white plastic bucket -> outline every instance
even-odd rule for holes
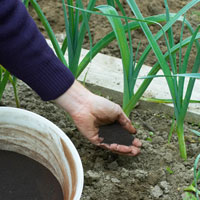
[[[60,183],[64,196],[64,200],[79,200],[81,196],[83,187],[83,169],[81,161],[78,153],[76,149],[70,139],[66,136],[64,132],[54,124],[48,120],[41,116],[32,112],[21,109],[8,107],[0,107],[0,150],[6,150],[13,151],[27,156],[37,161],[43,165],[50,170]]]

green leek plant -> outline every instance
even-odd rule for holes
[[[190,41],[188,45],[187,50],[182,63],[181,64],[182,52],[182,48],[179,48],[179,72],[177,71],[176,54],[170,51],[175,45],[173,39],[173,34],[172,25],[167,32],[169,40],[169,44],[167,43],[169,55],[170,64],[171,64],[172,71],[169,70],[169,66],[153,36],[148,27],[145,23],[141,23],[141,26],[148,39],[157,58],[164,74],[166,78],[169,88],[173,100],[174,108],[174,114],[176,119],[177,125],[177,132],[179,144],[180,153],[182,158],[186,160],[187,156],[184,138],[184,121],[187,111],[195,81],[195,78],[190,78],[189,84],[188,84],[185,96],[183,91],[185,78],[183,77],[172,77],[172,75],[179,73],[187,73],[187,67],[189,60],[189,56],[194,42],[199,31],[199,25],[193,33]],[[200,47],[198,41],[196,41],[197,53],[194,63],[192,71],[193,73],[197,73],[200,67]],[[129,4],[136,17],[140,19],[144,19],[136,4],[134,1],[129,1]],[[167,1],[165,1],[166,11],[167,9],[168,22],[171,22],[169,15]],[[181,34],[180,44],[182,43],[182,39],[183,27],[182,29]],[[200,1],[196,1],[196,3],[198,2]],[[184,25],[184,20],[183,23]]]
[[[194,164],[194,179],[191,185],[184,189],[184,191],[187,191],[186,195],[187,193],[187,195],[193,197],[190,199],[199,200],[200,198],[199,199],[200,194],[200,191],[198,186],[200,178],[200,172],[198,164],[200,160],[200,153],[196,158]],[[193,194],[191,193],[195,193],[195,197]],[[197,133],[200,135],[200,132]]]
[[[88,32],[88,33],[90,37],[89,24],[88,26],[89,19],[91,14],[82,12],[82,13],[77,9],[68,6],[73,6],[74,4],[78,7],[83,8],[83,6],[82,1],[78,1],[67,0],[68,8],[69,9],[66,9],[66,5],[64,0],[60,0],[62,1],[64,16],[65,25],[66,29],[66,36],[64,41],[61,47],[60,47],[58,42],[52,29],[49,23],[36,0],[30,0],[30,3],[33,7],[41,21],[48,34],[53,46],[56,53],[58,57],[63,63],[65,65],[70,69],[76,78],[78,77],[79,65],[80,56],[81,50],[86,33]],[[87,7],[88,11],[93,9],[96,2],[96,0],[90,0]],[[66,60],[64,56],[64,55],[67,49],[68,51],[68,63]]]
[[[174,106],[174,111],[177,124],[177,130],[180,153],[183,159],[187,158],[184,136],[184,130],[183,126],[185,117],[193,88],[195,79],[190,79],[185,97],[183,95],[184,77],[177,78],[172,76],[177,73],[176,53],[179,52],[180,63],[180,69],[179,73],[186,73],[189,56],[193,43],[195,43],[198,51],[193,68],[193,73],[198,72],[200,59],[200,50],[198,40],[200,36],[199,27],[194,31],[190,24],[185,18],[181,18],[191,7],[197,4],[200,0],[194,0],[189,3],[173,16],[170,15],[167,3],[165,0],[166,12],[166,23],[154,37],[148,26],[147,21],[142,15],[135,1],[126,0],[137,19],[139,24],[146,36],[149,42],[149,46],[144,51],[137,64],[133,58],[133,54],[131,45],[128,45],[124,28],[116,10],[112,5],[114,4],[98,6],[97,9],[106,14],[108,19],[112,26],[117,39],[121,54],[124,72],[124,85],[123,104],[123,108],[126,114],[129,115],[131,111],[150,83],[152,79],[158,71],[161,68],[167,81]],[[154,52],[158,61],[154,66],[138,90],[134,94],[135,83],[141,68],[151,48]],[[187,26],[192,35],[184,40],[180,39],[180,43],[175,45],[173,39],[172,25],[178,20],[182,20]],[[164,55],[158,45],[157,41],[162,35],[164,36],[168,50]],[[186,54],[184,58],[183,64],[181,64],[181,58],[182,56],[181,51],[184,46],[188,46]],[[119,1],[115,0],[121,10],[123,9]],[[130,29],[129,27],[128,34],[129,39],[131,42]],[[168,62],[170,62],[172,68],[171,72]],[[167,33],[169,40],[168,42],[165,32]],[[183,28],[182,27],[181,36],[183,32]],[[153,22],[160,26],[157,22]],[[131,18],[125,18],[127,23],[127,19]]]
[[[8,71],[4,69],[2,65],[0,65],[0,101],[1,101],[3,93],[5,89],[6,85],[8,82],[10,73]]]
[[[180,153],[182,158],[186,160],[187,156],[184,138],[184,119],[186,115],[189,103],[193,89],[195,81],[194,77],[190,79],[185,96],[183,91],[185,78],[183,77],[176,78],[171,76],[174,74],[181,73],[187,73],[187,67],[189,60],[189,56],[194,42],[199,31],[199,25],[192,35],[191,39],[188,45],[187,50],[182,63],[181,64],[182,52],[182,48],[179,48],[179,72],[177,72],[176,54],[171,52],[170,53],[170,48],[174,48],[173,34],[172,25],[169,29],[168,32],[169,44],[167,43],[169,53],[170,57],[170,63],[172,68],[171,72],[169,66],[153,36],[148,27],[145,23],[141,23],[141,26],[147,37],[157,58],[159,62],[163,72],[166,78],[169,88],[173,100],[174,108],[174,114],[176,119],[177,125],[177,132],[179,144]],[[196,41],[197,53],[195,61],[193,67],[192,72],[197,73],[200,67],[200,47],[198,41]],[[134,13],[139,19],[144,19],[140,12],[135,2],[133,1],[129,2],[129,4]],[[167,11],[168,21],[170,21],[169,14]],[[166,7],[168,11],[167,1],[165,1]],[[179,42],[182,43],[182,37]],[[183,30],[182,28],[181,34],[182,36]],[[200,1],[195,1],[198,2]]]
[[[22,2],[25,6],[27,9],[29,5],[29,1],[31,0],[22,0]]]
[[[199,200],[200,190],[198,188],[198,183],[200,179],[200,171],[198,165],[200,158],[200,154],[199,154],[196,159],[194,165],[194,184],[196,189],[195,193],[196,191],[196,196],[197,200]]]
[[[200,182],[200,166],[198,166],[200,159],[200,153],[196,158],[194,164],[194,179],[192,183],[186,188],[183,190],[186,191],[186,198],[182,200],[192,199],[197,200],[199,200],[200,198],[199,198],[200,196],[200,191],[198,186]],[[196,130],[190,129],[196,136],[200,136],[200,132]],[[192,78],[194,74],[181,74],[181,76],[192,76]],[[196,78],[200,79],[200,74],[198,73],[199,74],[195,74],[195,78]]]
[[[1,65],[0,66],[0,101],[1,101],[3,94],[3,93],[5,90],[7,83],[10,82],[12,84],[15,98],[16,106],[19,107],[20,107],[20,106],[17,90],[17,80],[15,76],[11,76],[9,72]]]

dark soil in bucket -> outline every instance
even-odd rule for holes
[[[50,171],[39,163],[23,155],[13,152],[0,150],[0,200],[63,200],[63,195],[61,187],[57,180]]]

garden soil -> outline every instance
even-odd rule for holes
[[[192,183],[193,179],[193,166],[196,156],[200,153],[199,144],[199,139],[190,133],[190,128],[200,130],[200,126],[185,123],[185,134],[188,156],[188,160],[184,161],[180,158],[178,148],[178,143],[176,135],[174,134],[170,143],[168,143],[168,136],[172,121],[172,119],[161,112],[150,109],[146,109],[140,104],[135,108],[131,115],[131,119],[134,125],[137,129],[137,137],[142,141],[143,145],[140,155],[132,157],[115,154],[96,146],[92,144],[79,133],[69,116],[65,113],[52,102],[43,102],[30,88],[19,80],[18,85],[21,108],[34,112],[48,119],[60,127],[73,142],[79,153],[83,164],[84,172],[84,186],[81,200],[154,200],[158,199],[167,200],[181,200],[185,194],[184,189]],[[1,103],[2,106],[15,106],[13,90],[11,85],[8,84]],[[113,98],[111,93],[110,96],[104,96],[118,103],[120,98]]]

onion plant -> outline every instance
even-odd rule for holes
[[[172,68],[172,72],[168,70],[170,69],[165,59],[163,58],[164,56],[158,46],[155,42],[152,34],[151,34],[149,29],[144,22],[141,26],[143,30],[146,34],[150,33],[151,35],[147,38],[152,46],[152,48],[159,62],[163,72],[166,77],[170,92],[173,100],[174,108],[174,112],[177,124],[177,130],[179,145],[181,156],[185,160],[187,156],[184,138],[184,119],[186,115],[193,88],[195,80],[194,78],[191,78],[187,87],[187,90],[185,96],[183,91],[185,78],[183,77],[175,78],[177,77],[169,77],[172,75],[178,73],[177,71],[176,54],[170,52],[170,48],[174,48],[172,25],[168,31],[169,45],[167,44],[170,54],[170,63]],[[179,48],[179,73],[184,73],[186,73],[189,60],[189,56],[191,51],[192,46],[196,38],[197,34],[199,30],[198,26],[191,38],[190,42],[188,45],[187,50],[182,63],[181,62],[182,55],[181,48]],[[195,61],[193,67],[192,72],[197,73],[200,67],[200,47],[198,42],[196,40],[197,53]],[[133,1],[129,3],[133,11],[138,18],[143,18],[136,5]],[[165,0],[165,4],[167,8],[167,3]],[[182,37],[179,42],[182,43]],[[183,32],[183,28],[181,34],[181,36]],[[200,1],[195,1],[198,2]]]
[[[184,81],[184,77],[174,77],[173,75],[178,73],[186,73],[190,54],[193,43],[195,43],[197,48],[197,53],[192,72],[198,72],[200,59],[200,50],[198,40],[200,36],[199,27],[194,31],[190,24],[185,18],[181,17],[183,15],[193,6],[197,4],[200,0],[194,0],[189,3],[173,16],[169,12],[167,1],[165,1],[166,11],[166,24],[162,27],[159,23],[154,22],[162,28],[154,37],[151,32],[145,19],[142,15],[135,1],[126,0],[136,17],[140,26],[149,42],[149,46],[147,47],[137,63],[137,65],[133,56],[133,51],[131,46],[126,39],[126,34],[121,21],[115,8],[113,6],[115,1],[111,1],[110,5],[105,5],[96,7],[102,12],[105,13],[112,26],[119,44],[122,60],[124,72],[124,84],[123,107],[127,115],[129,115],[131,111],[150,83],[152,79],[161,67],[167,82],[172,97],[172,101],[174,105],[174,111],[177,124],[177,131],[180,150],[181,158],[186,159],[187,157],[184,136],[184,131],[183,127],[185,115],[186,115],[192,92],[195,80],[191,78],[189,82],[186,94],[183,93]],[[139,89],[134,94],[135,83],[141,68],[147,56],[151,49],[153,50],[158,61],[153,67],[147,77],[148,79],[144,80]],[[186,24],[192,36],[182,40],[182,35],[179,43],[175,45],[174,42],[172,26],[177,20],[183,20],[183,25]],[[168,50],[165,54],[163,54],[157,42],[157,41],[162,35],[164,36]],[[181,64],[182,53],[182,49],[184,46],[188,46],[183,62]],[[176,63],[177,53],[179,53],[179,72],[177,70],[178,63]],[[123,9],[119,1],[115,0],[124,15]],[[129,28],[128,35],[129,40],[131,41],[130,30]],[[168,62],[169,61],[172,69],[171,71]],[[183,27],[180,34],[183,35]],[[169,40],[168,42],[166,34],[168,35]],[[126,25],[127,21],[128,17],[126,18]]]
[[[31,0],[22,0],[22,1],[26,8],[28,8],[29,5],[29,1]]]
[[[17,80],[15,76],[10,75],[10,74],[1,64],[0,67],[0,101],[1,101],[3,94],[3,93],[5,90],[5,88],[8,82],[10,82],[12,84],[15,98],[16,106],[19,107],[20,107],[20,106],[17,90]]]
[[[198,186],[200,179],[200,175],[199,164],[198,166],[200,159],[200,153],[196,158],[194,164],[194,179],[191,185],[184,189],[184,191],[187,191],[186,195],[192,198],[190,199],[199,200],[200,198],[199,199],[200,194],[200,191]],[[195,193],[195,197],[193,194],[191,193]],[[200,135],[200,132],[197,133]]]
[[[78,7],[83,8],[83,6],[82,1],[78,1],[68,0],[65,3],[65,0],[61,0],[63,6],[64,18],[66,30],[66,36],[64,41],[62,45],[62,47],[60,47],[53,31],[48,21],[42,11],[42,10],[36,0],[30,0],[30,3],[33,7],[37,13],[47,32],[51,41],[55,51],[59,59],[71,70],[75,77],[77,77],[78,72],[79,68],[78,66],[80,57],[81,50],[86,33],[88,32],[89,36],[90,36],[89,26],[88,24],[90,17],[91,14],[82,12],[82,13],[78,10],[71,7],[66,8],[66,4],[73,6],[77,6]],[[96,0],[90,0],[87,7],[88,11],[93,9],[96,2]],[[68,51],[68,63],[65,59],[64,55],[67,49]]]
[[[194,165],[194,183],[196,191],[194,192],[196,192],[196,196],[197,200],[199,200],[200,190],[198,188],[198,182],[200,179],[200,172],[198,164],[200,159],[200,154],[199,154],[196,159]]]

